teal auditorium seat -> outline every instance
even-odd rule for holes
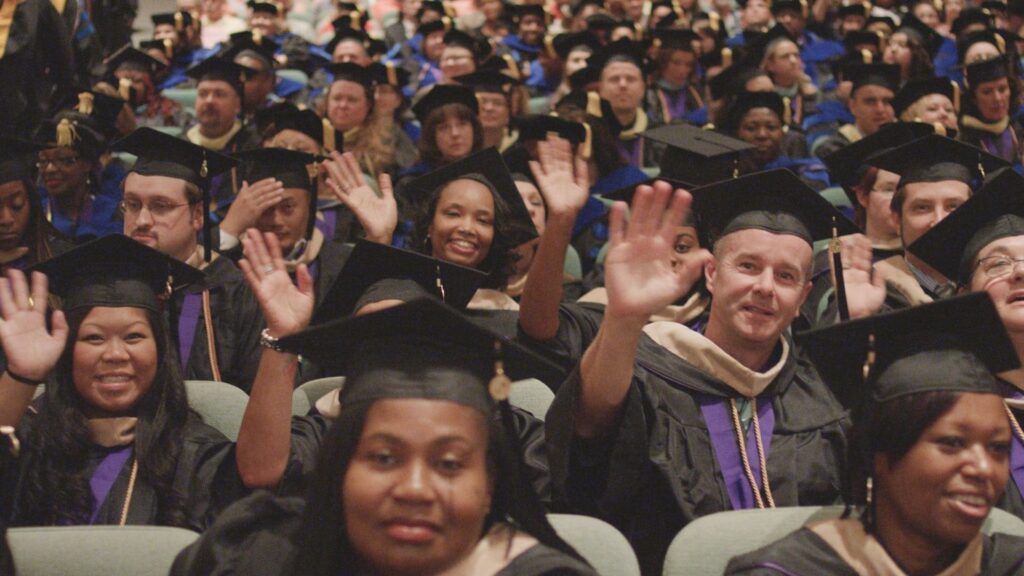
[[[592,517],[570,514],[548,514],[547,518],[560,537],[573,547],[601,576],[640,576],[640,567],[634,552],[624,535],[605,521]]]
[[[304,383],[294,390],[292,401],[292,414],[298,416],[306,415],[318,399],[330,392],[341,387],[346,379],[342,376],[336,376],[334,377],[327,377],[309,381]]]
[[[212,381],[186,380],[185,383],[190,407],[202,416],[204,421],[221,432],[232,441],[236,441],[244,413],[249,397],[244,391],[227,383]]]

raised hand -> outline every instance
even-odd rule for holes
[[[711,256],[707,250],[701,249],[674,258],[674,246],[677,227],[681,225],[692,201],[690,194],[680,189],[673,192],[669,184],[658,180],[653,186],[639,186],[634,196],[629,224],[625,222],[626,203],[616,201],[610,213],[610,243],[605,262],[605,281],[609,302],[605,314],[611,317],[645,319],[673,302],[690,290],[702,273]]]
[[[862,233],[840,237],[841,248],[842,272],[845,285],[848,308],[851,320],[876,314],[884,302],[886,295],[885,277],[881,270],[873,267],[873,254],[870,240]],[[831,269],[834,287],[836,271]],[[829,258],[830,268],[834,268],[833,259]]]
[[[252,184],[244,182],[237,196],[230,206],[224,220],[219,226],[222,230],[234,236],[238,237],[248,229],[254,227],[257,221],[266,209],[275,205],[282,200],[284,192],[283,183],[273,178],[267,178]]]
[[[565,139],[552,134],[546,140],[538,142],[538,153],[539,161],[530,161],[530,167],[544,198],[549,218],[566,216],[574,218],[587,202],[589,182],[587,163],[579,156],[573,156],[569,142]]]
[[[29,380],[43,381],[57,363],[66,346],[69,329],[64,314],[60,311],[54,311],[52,318],[52,328],[48,330],[46,324],[46,315],[48,284],[46,275],[35,271],[32,276],[31,293],[24,274],[20,270],[7,271],[7,276],[0,279],[0,310],[3,320],[0,324],[0,335],[9,370]]]
[[[379,195],[369,186],[354,155],[350,152],[342,154],[334,151],[322,165],[327,173],[326,183],[338,199],[354,213],[365,231],[368,239],[385,244],[390,244],[398,220],[397,207],[393,192],[390,176],[383,173],[378,177]]]
[[[301,263],[296,270],[297,286],[293,284],[288,274],[277,237],[272,233],[262,234],[255,230],[249,230],[242,238],[244,256],[239,265],[262,310],[270,335],[278,338],[298,332],[309,324],[314,306],[313,280],[306,266]]]

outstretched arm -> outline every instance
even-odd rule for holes
[[[605,435],[613,424],[630,387],[637,348],[642,329],[650,315],[674,301],[691,289],[711,257],[706,249],[689,252],[673,267],[675,230],[682,223],[691,203],[691,196],[684,190],[673,191],[666,182],[656,182],[654,186],[639,186],[635,194],[628,227],[625,221],[625,203],[616,202],[610,214],[610,244],[605,263],[608,303],[602,323],[594,340],[584,354],[580,367],[581,379],[580,401],[575,418],[577,436],[591,438]]]
[[[0,378],[0,425],[16,427],[32,399],[36,386],[30,383],[42,383],[58,361],[65,347],[68,334],[68,327],[63,313],[59,310],[53,313],[51,331],[46,328],[46,313],[48,286],[46,276],[38,272],[33,273],[31,291],[23,272],[11,269],[5,278],[0,278],[0,310],[3,320],[0,324],[0,336],[7,359],[7,369]]]
[[[390,176],[385,173],[379,175],[378,180],[380,196],[369,186],[354,155],[350,152],[340,154],[334,150],[328,160],[322,164],[327,174],[326,182],[340,202],[344,203],[356,216],[366,233],[367,239],[380,243],[387,244],[391,243],[393,233],[397,225],[397,206],[394,196]]]
[[[519,322],[524,333],[537,340],[548,340],[557,334],[559,324],[558,307],[562,297],[562,282],[565,256],[576,217],[588,199],[588,175],[587,162],[580,157],[573,155],[568,141],[556,136],[549,136],[547,140],[538,143],[538,155],[541,161],[530,161],[531,168],[545,201],[547,212],[545,230],[540,240],[534,260],[530,268],[520,304]]]
[[[261,355],[258,369],[237,441],[236,460],[241,478],[248,488],[275,488],[280,481],[287,466],[290,450],[292,392],[297,368],[296,355],[265,348]],[[277,338],[296,333],[307,326],[312,314],[314,299],[312,276],[303,264],[296,271],[298,286],[294,285],[288,275],[277,238],[271,232],[263,235],[251,229],[242,239],[245,257],[239,264],[262,309],[270,336]]]

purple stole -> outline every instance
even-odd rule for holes
[[[737,441],[737,435],[734,427],[728,398],[703,394],[697,397],[709,434],[714,454],[720,468],[733,510],[756,508],[756,499],[745,473]],[[766,462],[770,450],[775,420],[771,396],[758,397],[757,413]],[[754,478],[759,490],[763,490],[760,458],[758,458],[755,430],[751,424],[745,435],[748,458]]]
[[[324,235],[325,241],[331,240],[334,236],[337,224],[337,211],[333,209],[327,209],[322,211],[323,219],[314,218],[314,224],[321,232]]]
[[[1011,441],[1010,466],[1010,471],[1017,489],[1023,498],[1024,496],[1024,444],[1014,431]],[[1002,394],[1004,398],[1016,400],[1024,400],[1024,393],[1013,386],[1000,380],[999,382],[1002,388]]]
[[[981,146],[986,152],[1007,160],[1011,162],[1015,162],[1014,155],[1014,150],[1015,146],[1012,132],[1012,128],[1009,127],[998,136],[984,137],[980,139]]]
[[[688,87],[686,86],[674,93],[661,88],[656,88],[658,94],[664,111],[663,118],[666,122],[685,118],[687,113],[688,95]]]
[[[638,168],[642,166],[643,154],[642,137],[638,136],[632,140],[626,141],[619,139],[616,140],[616,146],[621,158],[627,163]]]
[[[114,449],[101,462],[90,479],[90,487],[95,503],[89,522],[90,525],[95,524],[100,510],[109,495],[113,485],[121,471],[132,456],[133,452],[132,444]]]
[[[179,359],[183,375],[185,375],[191,352],[200,316],[202,312],[202,292],[190,292],[185,294],[181,312],[178,321]]]

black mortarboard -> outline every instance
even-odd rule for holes
[[[966,55],[968,51],[973,45],[981,43],[988,43],[997,48],[999,54],[1005,54],[1008,52],[1016,53],[1016,42],[1020,40],[1020,37],[1003,30],[989,29],[975,32],[969,35],[960,42],[957,42],[958,62],[963,63]]]
[[[797,42],[787,29],[780,24],[776,24],[766,32],[755,35],[745,43],[745,47],[746,51],[744,55],[745,62],[750,65],[759,66],[764,57],[768,47],[773,42],[780,39],[786,39],[796,43]]]
[[[66,311],[87,306],[122,307],[134,307],[157,311],[162,309],[159,298],[166,295],[169,287],[173,290],[203,280],[202,272],[184,263],[120,234],[113,234],[90,242],[32,267],[29,271],[39,271],[47,276],[51,293],[63,299],[62,309]]]
[[[174,27],[176,31],[183,32],[186,28],[191,26],[193,22],[193,18],[189,12],[182,10],[173,12],[161,13],[151,15],[151,20],[154,27],[161,25],[168,24]]]
[[[353,82],[361,85],[368,89],[373,86],[373,78],[368,68],[351,62],[345,62],[341,63],[333,63],[327,66],[327,70],[333,77],[333,82],[344,80]]]
[[[896,92],[899,87],[901,78],[900,67],[895,64],[884,64],[880,63],[866,64],[859,64],[855,63],[846,66],[844,72],[844,79],[852,82],[851,94],[855,93],[860,88],[871,85],[884,87]]]
[[[144,52],[135,48],[129,44],[123,47],[104,60],[108,72],[112,73],[122,67],[128,67],[134,70],[141,70],[152,74],[164,68],[164,64],[155,58]]]
[[[955,279],[962,285],[968,284],[973,273],[973,264],[980,251],[991,242],[1005,237],[1024,236],[1024,197],[1021,193],[1024,188],[1024,178],[1011,168],[1004,168],[991,175],[982,188],[946,218],[938,223],[907,248],[911,252],[950,279]]]
[[[602,10],[603,11],[596,12],[586,17],[585,22],[587,30],[594,31],[606,31],[611,29],[617,24],[617,20],[608,13]]]
[[[248,31],[244,31],[231,34],[230,39],[230,44],[217,54],[218,57],[233,61],[242,52],[248,50],[253,51],[265,60],[267,65],[272,68],[275,63],[275,55],[280,48],[279,44],[268,37]]]
[[[470,35],[463,31],[457,29],[453,29],[446,32],[443,41],[446,47],[460,47],[470,51],[476,61],[479,61],[487,56],[491,51],[491,47],[488,43]]]
[[[453,9],[440,0],[424,0],[421,4],[421,6],[417,13],[418,19],[422,19],[423,14],[427,11],[432,11],[444,17],[454,18],[455,14]]]
[[[951,31],[955,36],[959,36],[964,29],[974,24],[983,24],[985,28],[993,28],[993,20],[991,15],[982,9],[974,7],[967,7],[961,11],[960,15],[954,20],[951,26]]]
[[[94,128],[108,138],[114,137],[117,132],[116,124],[118,117],[127,103],[125,100],[103,93],[90,90],[82,90],[65,100],[61,108],[65,110],[73,110],[91,122]]]
[[[768,108],[776,113],[780,122],[784,123],[786,118],[786,104],[781,96],[775,92],[752,92],[744,91],[737,94],[730,105],[725,111],[720,123],[722,128],[730,132],[738,127],[744,115],[753,108]]]
[[[843,43],[848,51],[854,51],[865,45],[869,45],[875,48],[876,52],[881,50],[881,37],[877,33],[866,31],[856,31],[848,32],[843,39]]]
[[[933,59],[944,42],[945,38],[940,34],[912,14],[911,12],[902,17],[901,23],[897,31],[905,34],[910,38],[921,45],[929,54]]]
[[[666,144],[667,148],[662,156],[660,177],[687,183],[690,186],[699,186],[731,178],[736,174],[739,154],[754,147],[743,141],[715,132],[684,124],[675,124],[650,129],[643,133],[643,137]]]
[[[506,248],[518,246],[536,238],[538,234],[533,224],[522,198],[517,189],[508,169],[496,148],[489,147],[413,180],[408,183],[407,188],[411,197],[423,199],[455,180],[464,179],[471,179],[484,183],[508,205],[511,215],[510,238],[506,239],[507,244]]]
[[[558,381],[565,374],[558,367],[506,337],[479,326],[452,308],[430,298],[422,298],[375,313],[350,317],[311,327],[298,334],[282,338],[279,344],[286,350],[313,360],[330,374],[345,374],[346,381],[339,398],[341,406],[367,405],[381,399],[411,398],[449,401],[468,406],[489,415],[495,402],[507,399],[507,387],[492,385],[500,363],[500,372],[514,379],[537,378],[543,381]]]
[[[869,30],[873,28],[877,28],[877,25],[883,25],[887,27],[890,32],[896,29],[897,25],[895,21],[892,17],[883,15],[879,15],[875,16],[870,16],[865,23],[864,29]]]
[[[865,162],[871,165],[901,175],[899,186],[920,182],[936,182],[952,180],[963,182],[969,185],[986,174],[1008,165],[1006,161],[974,146],[935,134],[932,134],[871,157]]]
[[[131,134],[114,144],[112,148],[137,156],[137,160],[130,171],[143,176],[162,176],[180,179],[197,186],[202,191],[204,222],[204,252],[207,259],[211,257],[212,234],[209,229],[212,225],[210,215],[210,195],[207,186],[209,179],[234,167],[237,163],[234,159],[148,127],[135,129]]]
[[[773,16],[776,16],[782,12],[788,10],[796,12],[803,15],[806,19],[809,9],[807,0],[772,0],[770,9]]]
[[[1003,13],[1007,11],[1008,7],[1007,2],[1000,0],[983,0],[980,4],[982,9],[990,12],[991,13]]]
[[[583,123],[567,120],[557,116],[538,114],[522,116],[516,119],[516,126],[519,133],[519,141],[544,140],[549,133],[555,133],[567,140],[573,145],[578,145],[586,140],[587,130]]]
[[[1010,77],[1010,62],[1005,54],[998,57],[975,62],[971,63],[964,67],[964,85],[969,89],[976,87],[982,83],[1000,79]]]
[[[842,323],[799,334],[798,339],[823,376],[846,406],[868,410],[881,403],[912,394],[938,391],[984,393],[999,393],[995,374],[1016,368],[1021,363],[988,294],[981,292]]]
[[[298,131],[308,136],[318,143],[327,152],[343,149],[343,133],[335,129],[326,118],[319,117],[316,113],[309,109],[301,110],[291,103],[283,102],[256,112],[255,119],[258,131],[265,139],[285,129],[290,129]]]
[[[244,96],[244,82],[257,72],[251,68],[238,64],[230,60],[215,56],[207,59],[189,68],[185,73],[198,82],[207,81],[224,81],[234,88],[240,97]]]
[[[338,44],[346,40],[353,40],[363,45],[368,54],[371,46],[371,40],[368,34],[363,30],[345,26],[347,27],[335,27],[335,33],[331,40],[324,46],[325,52],[332,55]]]
[[[139,42],[138,49],[144,53],[148,54],[152,50],[159,52],[166,60],[170,61],[174,55],[174,41],[168,37],[161,40],[154,39],[150,40],[146,40]],[[163,65],[163,61],[159,63]]]
[[[525,147],[517,143],[505,151],[501,153],[502,158],[516,182],[524,177],[536,186],[536,183],[529,165],[531,158],[529,153]]]
[[[1024,1],[1020,0],[1009,0],[1007,3],[1007,12],[1012,15],[1020,16],[1024,16]]]
[[[479,106],[474,92],[471,88],[459,85],[439,84],[434,84],[426,93],[420,96],[412,106],[412,111],[421,124],[425,123],[426,119],[432,111],[444,105],[451,104],[461,104],[469,108],[475,116],[479,113]]]
[[[748,81],[756,77],[767,74],[763,70],[755,66],[737,65],[733,65],[724,70],[709,81],[709,88],[711,96],[713,100],[718,100],[745,90],[745,86]]]
[[[242,179],[251,184],[267,178],[274,178],[281,182],[284,188],[300,188],[309,193],[309,208],[306,235],[307,239],[311,237],[315,225],[317,206],[317,185],[315,163],[319,157],[306,153],[282,148],[270,147],[244,151],[233,155],[233,158],[240,161]]]
[[[520,83],[519,81],[496,69],[492,68],[479,70],[452,78],[461,85],[472,87],[476,93],[496,93],[508,94],[512,86]]]
[[[43,145],[33,142],[0,136],[0,184],[16,181],[32,181],[34,173],[32,168],[33,154],[43,149]]]
[[[336,34],[344,29],[363,32],[364,31],[368,20],[368,15],[357,9],[336,18],[330,22]]]
[[[314,325],[353,314],[362,297],[373,284],[386,279],[402,279],[415,281],[426,292],[444,300],[448,305],[461,309],[467,305],[476,291],[487,279],[487,274],[476,269],[437,259],[425,254],[370,241],[365,239],[359,239],[335,282],[331,287],[314,314]]]
[[[424,38],[430,34],[442,31],[446,33],[454,28],[454,24],[450,17],[444,16],[444,17],[420,25],[416,30],[416,34]]]
[[[682,50],[694,52],[693,41],[700,41],[700,36],[691,30],[672,28],[667,29],[657,29],[652,32],[653,40],[653,46],[657,48],[669,50]]]
[[[866,18],[869,13],[869,9],[865,4],[859,3],[851,3],[839,7],[837,14],[838,19],[850,16],[858,16]]]
[[[61,118],[44,120],[36,129],[32,140],[47,147],[65,147],[74,149],[77,153],[90,161],[95,161],[105,151],[107,144],[105,137],[97,130],[93,128],[84,116],[76,114],[64,114]]]
[[[275,2],[251,0],[246,4],[252,12],[258,12],[267,13],[276,16],[280,13],[280,6]]]
[[[834,206],[787,169],[777,169],[746,175],[693,189],[693,209],[710,237],[715,240],[735,231],[747,229],[761,229],[777,234],[795,235],[812,245],[814,241],[832,238],[833,224],[840,235],[856,233],[858,228],[838,212]]]
[[[566,60],[573,49],[582,46],[588,47],[592,52],[600,49],[600,42],[596,36],[590,31],[585,30],[580,32],[558,34],[551,39],[552,48],[561,60]]]
[[[623,58],[636,64],[642,72],[646,72],[648,63],[646,57],[646,51],[643,44],[631,40],[627,38],[623,38],[608,44],[600,50],[591,55],[587,62],[587,68],[593,69],[599,78],[600,73],[611,60]]]
[[[896,122],[884,125],[875,133],[840,149],[826,156],[822,159],[828,168],[833,182],[842,186],[853,203],[856,201],[854,192],[848,188],[857,183],[868,166],[867,159],[872,156],[913,141],[933,133],[934,129],[931,125],[917,122]]]
[[[548,23],[548,14],[545,10],[543,4],[505,4],[510,10],[513,23],[518,24],[523,17],[531,15],[539,18],[543,22]]]
[[[917,101],[926,96],[933,94],[941,94],[947,96],[954,105],[955,110],[959,112],[959,86],[953,81],[946,77],[928,77],[911,79],[897,92],[892,102],[896,117],[898,117]]]
[[[396,65],[392,62],[382,63],[376,62],[367,67],[375,83],[381,85],[386,84],[401,89],[409,84],[410,77],[410,73],[405,69]]]

